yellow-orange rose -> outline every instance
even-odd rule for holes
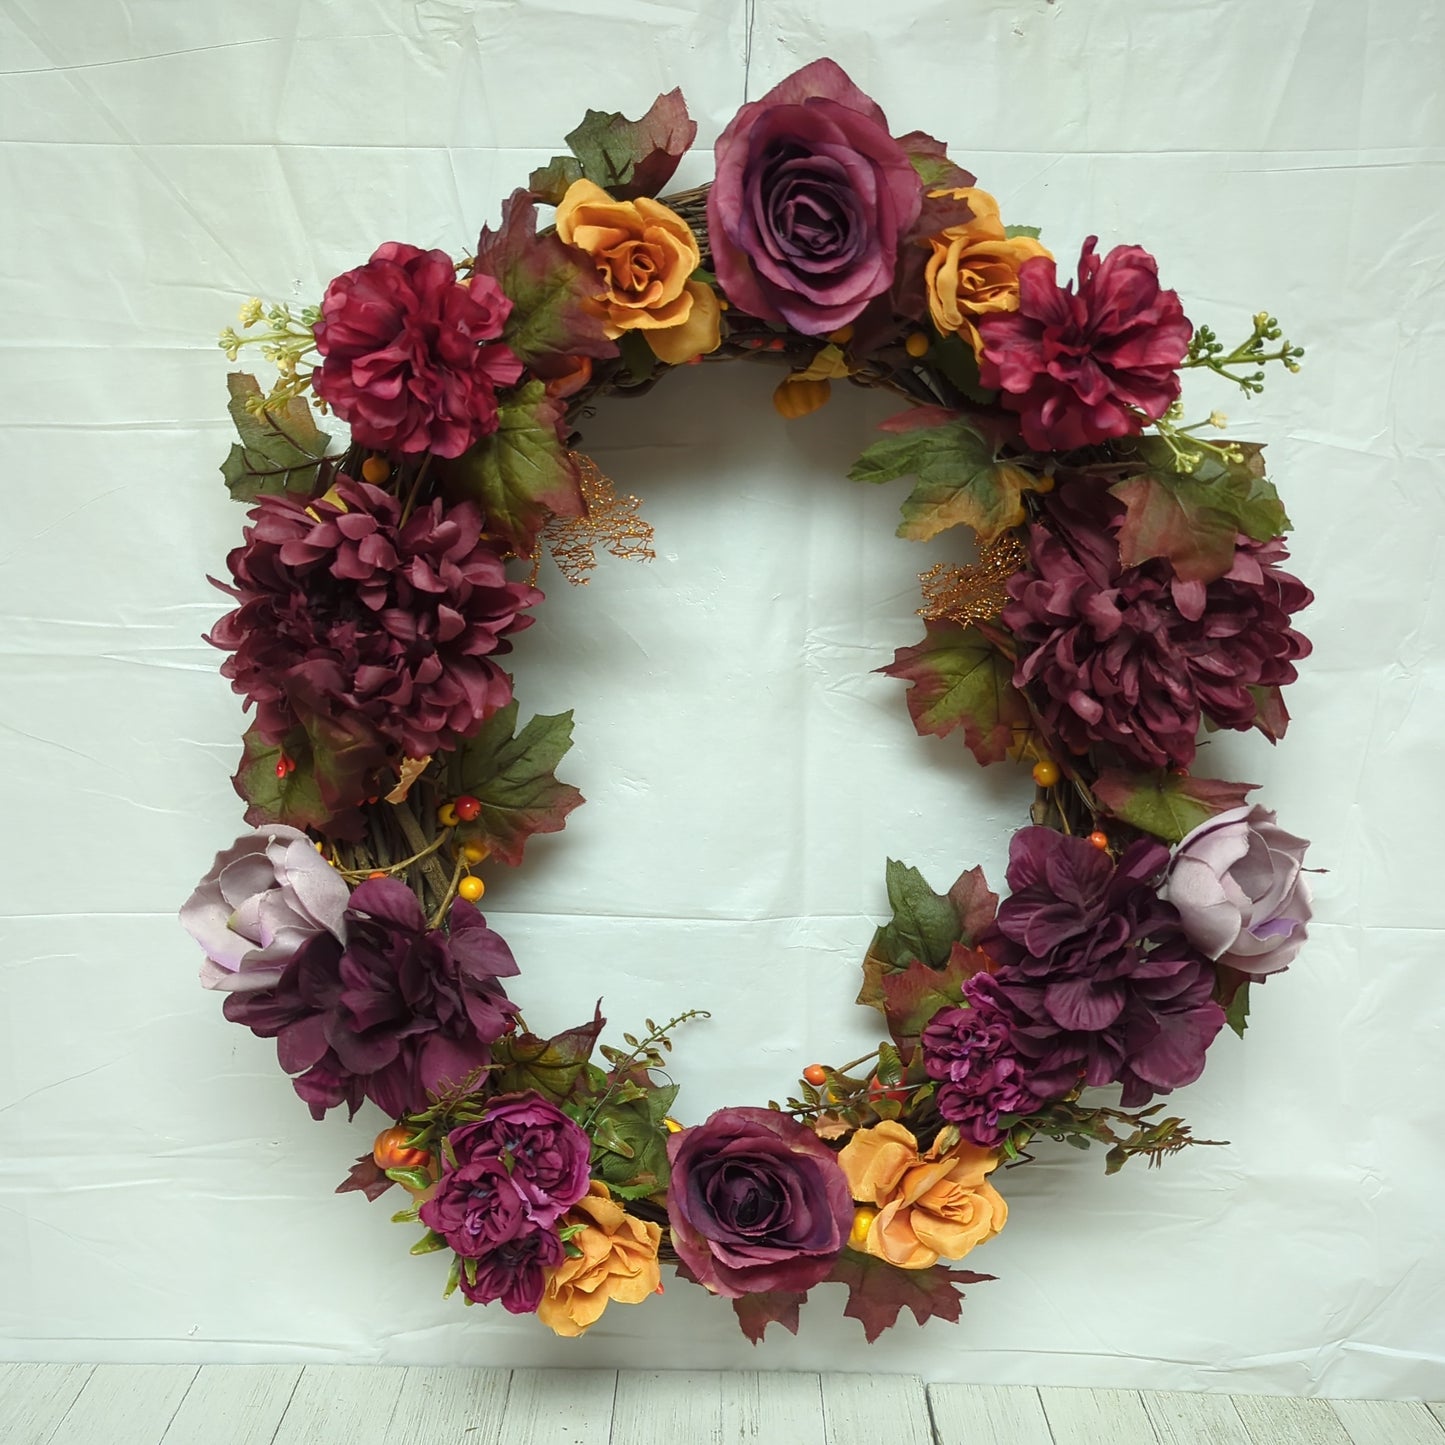
[[[1034,237],[1007,238],[994,197],[974,187],[947,193],[969,203],[975,218],[962,225],[948,228],[928,240],[932,251],[925,270],[929,307],[935,325],[941,334],[958,333],[979,356],[983,345],[974,319],[987,314],[1017,310],[1019,293],[1018,269],[1027,259],[1052,256]]]
[[[659,1289],[660,1271],[657,1257],[661,1232],[658,1225],[629,1215],[611,1197],[605,1184],[593,1180],[588,1193],[564,1216],[564,1224],[584,1226],[570,1241],[582,1253],[568,1257],[549,1274],[544,1295],[536,1315],[559,1336],[578,1337],[599,1318],[610,1301],[637,1305]]]
[[[562,241],[585,252],[593,261],[604,284],[602,301],[608,335],[614,338],[629,330],[640,330],[660,360],[677,365],[716,349],[720,341],[718,299],[709,285],[690,279],[700,263],[699,245],[684,218],[653,198],[617,201],[594,183],[584,179],[572,183],[557,208],[556,229]]]
[[[838,1157],[854,1199],[878,1208],[862,1242],[863,1251],[905,1269],[925,1269],[944,1259],[958,1259],[1000,1231],[1007,1220],[1007,1204],[985,1177],[998,1165],[998,1153],[963,1142],[940,1156],[934,1149],[920,1156],[915,1136],[897,1122],[887,1121],[855,1133]]]

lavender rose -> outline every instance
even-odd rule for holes
[[[849,1235],[854,1211],[849,1186],[833,1152],[812,1132],[781,1113],[763,1108],[734,1108],[717,1111],[701,1125],[673,1134],[667,1142],[672,1175],[668,1203],[672,1242],[684,1265],[712,1292],[730,1298],[772,1290],[806,1291],[827,1276]]]
[[[269,988],[276,983],[289,959],[314,935],[325,932],[345,941],[344,914],[351,896],[348,888],[303,832],[289,826],[275,824],[254,829],[217,854],[214,863],[180,911],[180,922],[207,953],[200,974],[203,987],[238,992]]]
[[[1196,828],[1181,841],[1167,873],[1161,894],[1177,909],[1184,932],[1201,951],[1218,962],[1246,974],[1262,976],[1281,971],[1292,962],[1306,938],[1311,909],[1310,889],[1301,867],[1308,842],[1277,827],[1275,813],[1257,805],[1225,811]]]
[[[715,149],[716,177],[708,198],[708,228],[716,275],[732,303],[756,317],[819,336],[854,321],[871,299],[890,289],[902,240],[917,219],[922,205],[922,186],[902,147],[890,136],[885,115],[832,60],[822,59],[799,70],[758,101],[744,105],[721,135]]]

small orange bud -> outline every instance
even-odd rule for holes
[[[1102,851],[1106,851],[1109,846],[1109,840],[1107,835],[1101,831],[1094,831],[1089,835],[1088,840],[1094,847]]]
[[[372,485],[379,486],[385,483],[391,475],[391,465],[385,458],[378,456],[370,456],[362,463],[361,472],[363,480]]]
[[[817,1087],[823,1085],[827,1078],[827,1070],[820,1064],[815,1063],[808,1066],[804,1069],[802,1077],[810,1085]]]

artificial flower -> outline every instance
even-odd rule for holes
[[[536,1311],[540,1320],[560,1336],[577,1337],[598,1320],[609,1303],[639,1304],[658,1291],[661,1283],[658,1259],[661,1231],[657,1224],[637,1218],[612,1199],[605,1183],[593,1180],[586,1195],[569,1211],[563,1223],[581,1228],[568,1241],[579,1253],[567,1256],[548,1273],[545,1293]]]
[[[678,365],[718,348],[720,311],[716,295],[706,283],[691,278],[701,261],[698,243],[686,221],[668,206],[644,196],[632,201],[616,201],[592,181],[581,178],[571,185],[557,206],[556,225],[560,240],[583,251],[593,262],[603,283],[602,300],[607,336],[615,338],[630,330],[639,330],[660,360]]]
[[[565,1247],[555,1230],[529,1223],[522,1231],[464,1266],[459,1277],[461,1292],[472,1303],[487,1304],[498,1300],[509,1313],[530,1314],[536,1312],[543,1298],[549,1271],[554,1269],[565,1259]]]
[[[513,1184],[508,1166],[498,1155],[481,1152],[458,1156],[456,1167],[445,1167],[429,1196],[419,1207],[420,1222],[443,1237],[450,1248],[463,1259],[480,1259],[528,1228],[528,1214],[521,1193]]]
[[[817,337],[849,323],[893,284],[900,246],[922,209],[922,187],[902,146],[890,136],[885,115],[832,60],[821,59],[799,70],[757,101],[742,106],[715,146],[716,176],[707,200],[708,232],[718,282],[733,304],[753,316]]]
[[[200,973],[203,987],[228,991],[246,991],[273,986],[298,948],[315,934],[325,932],[344,942],[344,917],[351,891],[302,831],[278,823],[252,829],[220,854],[180,911],[180,921],[207,953]]]
[[[481,273],[459,282],[454,262],[443,252],[390,241],[377,248],[368,262],[333,280],[326,290],[313,334],[323,363],[312,373],[312,390],[351,426],[353,439],[362,446],[403,453],[430,452],[445,458],[455,457],[498,428],[496,389],[517,383],[523,365],[500,338],[512,305],[495,279]]]
[[[1136,433],[1163,415],[1180,393],[1179,372],[1193,331],[1175,291],[1160,288],[1155,259],[1138,246],[1119,246],[1101,260],[1094,255],[1098,237],[1089,237],[1082,250],[1076,288],[1058,286],[1053,258],[1037,257],[1019,266],[1018,308],[983,317],[977,325],[984,344],[979,368],[983,386],[1002,390],[1001,404],[1018,413],[1026,445],[1041,451],[1065,451]]]

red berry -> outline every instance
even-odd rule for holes
[[[287,760],[283,757],[276,762],[275,771],[275,776],[279,779],[284,779],[288,774]]]
[[[464,793],[455,799],[453,805],[457,818],[464,822],[474,821],[479,815],[481,811],[481,803],[476,797]]]

